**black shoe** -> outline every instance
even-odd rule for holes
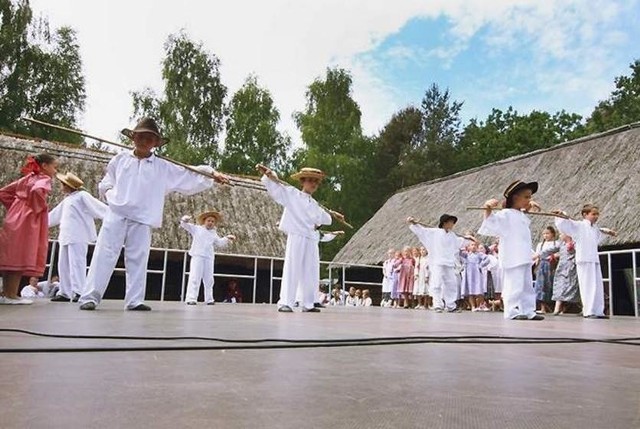
[[[544,316],[537,314],[532,318],[528,320],[544,320],[545,318]]]
[[[186,305],[188,305],[192,306],[197,305],[197,302],[195,301],[188,301],[187,300]]]
[[[212,305],[210,306],[215,305],[215,302],[213,301],[211,302],[207,302],[206,305]]]
[[[151,307],[148,306],[144,304],[138,304],[138,305],[132,308],[130,308],[127,310],[134,311],[151,311]]]
[[[311,312],[318,313],[322,311],[320,309],[315,307],[311,308],[307,308],[303,307],[302,310],[302,312]]]
[[[70,302],[70,299],[62,295],[58,295],[50,299],[51,302]]]
[[[288,313],[292,313],[293,312],[292,308],[286,305],[285,305],[278,308],[278,312]]]
[[[527,315],[522,314],[514,316],[511,320],[526,320],[530,319],[526,316]]]
[[[596,318],[599,319],[609,319],[609,316],[605,315],[597,315]]]
[[[78,294],[74,294],[74,298],[73,296],[72,302],[74,302],[74,303],[79,301],[80,295]]]
[[[81,311],[82,310],[91,310],[91,311],[96,309],[96,304],[93,302],[90,301],[83,304],[79,307]]]
[[[314,303],[314,307],[317,308],[325,308],[325,306],[323,304],[319,303]]]

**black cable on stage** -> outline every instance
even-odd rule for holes
[[[49,338],[80,339],[158,341],[178,341],[189,340],[206,341],[233,344],[243,344],[234,346],[219,345],[213,346],[178,346],[86,347],[66,348],[62,347],[48,348],[8,348],[0,349],[0,353],[72,353],[105,352],[162,351],[247,350],[282,349],[351,347],[395,345],[426,344],[573,344],[595,343],[640,346],[640,337],[635,337],[603,339],[561,337],[523,337],[501,336],[422,336],[327,339],[229,339],[212,337],[188,336],[155,337],[143,336],[108,335],[90,335],[56,334],[42,333],[20,329],[0,328],[0,332],[17,333]]]

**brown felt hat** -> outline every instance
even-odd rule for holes
[[[69,187],[75,190],[81,189],[84,185],[84,183],[81,179],[71,172],[67,172],[66,174],[56,173],[56,178]]]
[[[304,167],[297,172],[291,175],[292,179],[299,180],[307,178],[311,178],[321,180],[325,178],[326,174],[319,169],[314,168]]]
[[[532,193],[536,193],[538,189],[538,182],[525,182],[518,180],[509,185],[503,194],[505,198],[507,198],[521,190],[526,189],[531,189]]]
[[[154,119],[148,117],[144,117],[139,121],[133,129],[126,128],[120,131],[122,134],[131,139],[133,139],[135,133],[150,133],[158,137],[160,140],[158,147],[168,143],[169,140],[167,139],[161,134],[158,126]]]
[[[196,219],[198,224],[200,225],[204,224],[205,220],[210,217],[213,217],[217,223],[221,221],[222,217],[221,213],[215,210],[210,210],[202,213],[198,215]]]

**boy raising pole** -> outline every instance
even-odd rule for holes
[[[304,168],[290,177],[300,181],[301,189],[299,190],[282,182],[272,170],[260,163],[255,167],[264,175],[261,179],[269,194],[276,202],[284,207],[284,211],[278,227],[287,234],[287,241],[278,309],[279,312],[293,312],[292,308],[296,300],[296,292],[299,287],[302,292],[302,312],[320,312],[319,308],[314,307],[314,295],[318,286],[319,272],[319,237],[317,229],[320,225],[331,225],[332,217],[344,221],[344,216],[338,212],[323,209],[312,196],[319,186],[325,175],[321,170],[313,168]]]

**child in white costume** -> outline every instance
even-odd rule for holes
[[[383,262],[382,269],[383,278],[382,281],[382,299],[380,305],[381,307],[385,307],[391,305],[391,295],[393,286],[394,266],[395,259],[394,257],[395,253],[395,249],[389,249],[387,253],[387,259]]]
[[[187,222],[192,218],[189,216],[183,216],[180,221],[180,226],[192,235],[193,239],[189,254],[191,258],[189,272],[189,278],[185,302],[188,305],[196,305],[199,292],[200,284],[204,283],[204,297],[206,305],[214,305],[213,291],[214,281],[214,270],[215,248],[223,248],[229,245],[235,239],[235,235],[228,235],[224,237],[219,236],[216,229],[216,224],[220,222],[222,216],[219,212],[212,210],[200,214],[197,218],[197,225]]]
[[[452,230],[458,218],[444,213],[440,218],[438,228],[429,228],[419,225],[413,217],[408,217],[407,222],[411,224],[409,228],[429,251],[429,268],[430,272],[429,289],[433,299],[433,307],[436,312],[443,312],[443,305],[449,313],[456,311],[456,302],[458,295],[458,285],[455,270],[455,262],[456,256],[468,240],[477,241],[472,236],[458,237]]]
[[[595,225],[599,217],[599,208],[591,204],[585,204],[581,211],[583,218],[582,222],[569,219],[556,218],[556,225],[561,232],[571,236],[575,243],[575,256],[578,281],[583,307],[583,317],[588,318],[608,318],[604,314],[604,289],[598,251],[598,245],[607,235],[616,236],[617,232],[604,228],[599,228]],[[561,211],[554,211],[558,213],[567,214]]]
[[[416,259],[415,273],[416,279],[413,292],[417,299],[417,309],[426,309],[428,305],[427,298],[429,286],[428,282],[429,280],[429,273],[427,252],[426,248],[423,246],[418,249],[418,257]]]
[[[261,179],[269,194],[276,202],[284,207],[283,214],[278,227],[287,234],[287,240],[278,308],[279,312],[292,312],[298,288],[302,289],[302,312],[320,312],[314,305],[314,294],[318,286],[319,272],[319,248],[318,244],[319,236],[316,228],[320,225],[330,225],[332,221],[331,216],[343,218],[341,214],[324,210],[312,197],[325,175],[322,171],[314,168],[305,168],[291,176],[301,181],[302,191],[281,182],[273,171],[259,163],[256,168],[264,175]]]
[[[329,232],[317,230],[318,236],[318,242],[320,243],[325,242],[329,242],[333,241],[336,237],[340,235],[344,235],[344,231],[335,231]],[[314,308],[325,308],[325,305],[321,302],[320,302],[318,294],[314,297]],[[303,292],[301,288],[299,288],[296,293],[296,302],[299,303],[303,301]]]
[[[161,227],[165,196],[175,191],[189,196],[215,186],[213,181],[228,182],[226,176],[216,172],[209,166],[197,167],[210,178],[158,157],[151,150],[165,142],[155,122],[149,118],[143,118],[133,130],[125,129],[121,133],[134,140],[135,150],[123,151],[112,158],[108,164],[106,174],[99,185],[100,194],[108,202],[108,210],[101,228],[87,277],[85,288],[80,300],[81,310],[94,310],[103,297],[123,246],[125,259],[126,277],[125,309],[137,311],[148,311],[152,309],[143,303],[146,286],[146,272],[150,250],[152,229]]]
[[[49,212],[49,227],[60,225],[58,240],[60,246],[58,260],[58,271],[60,278],[59,292],[50,301],[55,302],[69,302],[82,294],[86,280],[88,244],[95,243],[97,237],[95,219],[103,219],[107,211],[106,205],[82,189],[84,184],[82,180],[72,173],[59,174],[55,175],[61,183],[65,197],[56,207]]]
[[[538,188],[537,182],[526,183],[521,181],[516,181],[505,190],[504,195],[506,199],[505,208],[501,210],[491,210],[498,207],[499,201],[495,199],[488,200],[484,205],[486,209],[483,222],[479,231],[480,234],[499,237],[499,247],[500,261],[503,272],[503,285],[502,298],[504,305],[504,318],[519,320],[541,320],[545,317],[536,314],[536,296],[532,278],[533,253],[531,247],[532,243],[529,218],[522,210],[539,209],[538,205],[531,198]]]

